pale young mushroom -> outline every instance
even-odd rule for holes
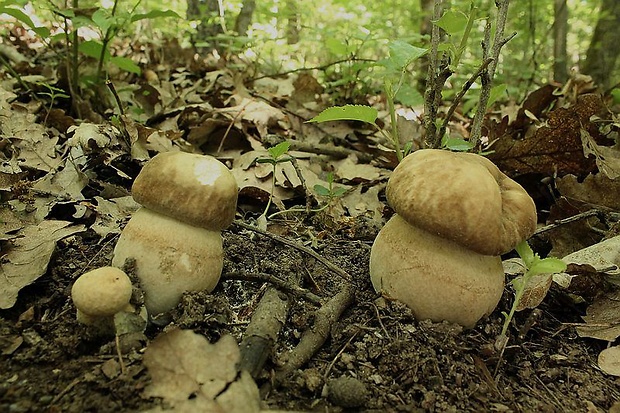
[[[471,327],[494,310],[500,300],[504,286],[504,276],[500,255],[513,249],[518,243],[532,235],[536,228],[536,210],[533,200],[520,185],[505,175],[489,160],[476,154],[447,152],[443,150],[428,149],[417,151],[403,159],[389,179],[386,194],[389,203],[396,213],[380,231],[372,247],[370,261],[370,276],[374,288],[386,296],[406,304],[418,319],[444,320]]]
[[[113,331],[113,325],[114,315],[123,311],[129,312],[133,311],[130,301],[132,294],[132,285],[128,276],[121,270],[114,267],[107,266],[92,270],[80,276],[73,285],[71,291],[72,300],[77,310],[77,319],[80,323],[97,328],[102,331]]]
[[[230,225],[235,215],[238,189],[236,181],[226,166],[213,157],[181,152],[165,152],[157,155],[145,164],[132,186],[132,197],[143,206],[134,214],[122,232],[114,251],[113,266],[122,267],[128,259],[133,260],[140,285],[145,294],[145,306],[151,316],[166,313],[177,305],[183,293],[189,291],[211,291],[219,280],[223,265],[223,245],[220,231]]]

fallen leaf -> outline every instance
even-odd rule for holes
[[[236,365],[239,361],[240,353],[236,340],[231,336],[223,336],[216,344],[210,344],[206,338],[189,330],[176,329],[160,335],[147,347],[143,360],[152,378],[152,382],[145,390],[146,397],[160,397],[173,406],[173,411],[200,411],[234,413],[252,413],[260,411],[260,400],[258,388],[247,372],[238,372]]]
[[[606,349],[601,352],[598,357],[598,364],[601,369],[606,373],[610,375],[616,376],[620,376],[620,346],[614,346]]]
[[[545,297],[552,283],[553,278],[551,274],[540,274],[531,276],[525,286],[524,292],[517,306],[516,311],[521,311],[527,309],[532,309],[538,307]]]
[[[582,128],[581,127],[580,131],[583,148],[583,154],[587,157],[591,154],[595,156],[596,164],[600,172],[601,172],[610,179],[614,180],[620,176],[620,151],[611,147],[600,145],[598,145],[588,131]]]
[[[69,236],[85,230],[83,225],[70,226],[71,222],[64,221],[46,220],[35,226],[27,226],[17,234],[22,237],[12,240],[12,246],[4,256],[0,271],[0,308],[4,309],[12,307],[16,302],[19,290],[30,284],[45,273],[51,256],[58,241]]]
[[[560,194],[570,199],[580,201],[592,205],[602,206],[616,210],[620,210],[620,198],[616,195],[620,193],[620,179],[611,179],[606,175],[602,173],[594,174],[589,174],[581,183],[575,175],[567,175],[555,180],[556,186]]]
[[[598,298],[586,309],[586,315],[582,317],[586,324],[575,328],[580,337],[586,337],[593,338],[605,341],[613,341],[620,337],[620,294],[617,291]]]

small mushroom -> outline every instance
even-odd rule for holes
[[[77,311],[77,319],[80,323],[97,328],[102,331],[113,331],[114,314],[124,311],[132,312],[133,308],[130,304],[132,293],[132,285],[128,276],[121,270],[114,267],[107,266],[92,270],[80,276],[73,285],[71,291],[71,296]]]
[[[143,206],[132,217],[122,232],[114,251],[113,266],[122,267],[128,259],[134,260],[136,272],[145,295],[145,306],[151,316],[166,313],[177,305],[185,291],[211,291],[219,280],[223,266],[223,250],[221,230],[230,225],[235,216],[237,197],[237,183],[227,167],[213,157],[181,152],[168,152],[158,154],[145,164],[132,186],[132,197]]]
[[[389,203],[396,213],[381,230],[373,243],[370,260],[370,277],[375,290],[406,304],[418,319],[447,320],[469,328],[494,310],[503,292],[504,278],[500,255],[513,249],[518,243],[532,235],[536,228],[536,209],[533,201],[520,185],[505,175],[489,160],[476,154],[447,152],[443,150],[426,149],[417,151],[403,159],[389,179],[386,194]]]

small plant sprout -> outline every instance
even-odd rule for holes
[[[334,199],[342,197],[347,191],[347,189],[343,187],[334,187],[333,183],[334,179],[334,175],[331,171],[327,176],[328,187],[327,188],[319,184],[314,185],[314,190],[317,195],[323,197],[327,198],[327,202],[323,206],[318,209],[312,210],[314,212],[319,212],[325,209],[332,204]]]
[[[509,313],[504,313],[505,320],[499,337],[497,341],[497,347],[503,349],[508,341],[507,334],[508,329],[516,311],[518,311],[519,305],[529,283],[535,275],[559,273],[566,270],[566,263],[560,259],[549,257],[542,259],[536,254],[532,250],[527,241],[521,241],[515,248],[515,249],[525,265],[526,271],[522,276],[515,278],[512,282],[515,292],[515,298]]]
[[[269,198],[265,209],[259,218],[259,222],[266,224],[267,214],[272,203],[274,191],[275,191],[277,165],[286,162],[291,162],[293,157],[287,153],[290,147],[290,142],[284,141],[276,145],[267,149],[270,157],[259,158],[255,161],[258,163],[267,163],[272,165],[272,183]]]

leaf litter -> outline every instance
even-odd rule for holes
[[[335,378],[351,379],[368,389],[367,411],[436,410],[478,411],[485,409],[508,411],[610,409],[620,397],[619,385],[607,375],[616,375],[617,357],[614,329],[597,336],[582,333],[589,326],[616,323],[617,288],[610,282],[609,291],[597,295],[576,287],[571,276],[572,291],[543,277],[533,285],[513,327],[520,329],[516,345],[507,349],[501,365],[491,346],[502,327],[501,311],[510,308],[511,292],[508,288],[497,311],[470,332],[449,324],[415,320],[405,307],[377,297],[368,281],[367,264],[370,243],[388,216],[383,190],[395,156],[372,131],[348,122],[319,125],[304,123],[327,106],[320,84],[308,73],[246,84],[229,69],[169,70],[164,67],[153,74],[160,81],[122,89],[121,98],[140,108],[112,125],[94,120],[75,125],[64,115],[51,119],[64,126],[55,129],[43,124],[40,107],[16,102],[13,92],[0,87],[2,132],[11,150],[3,161],[1,194],[11,213],[3,212],[2,308],[0,344],[7,368],[1,375],[0,406],[29,410],[59,408],[64,411],[162,411],[167,410],[255,411],[266,408],[343,411],[338,401],[352,397],[332,397]],[[231,166],[241,186],[240,212],[249,218],[263,207],[271,190],[271,171],[254,161],[268,152],[270,135],[315,148],[331,146],[349,151],[343,158],[301,149],[293,152],[304,182],[289,162],[276,167],[275,212],[310,204],[318,207],[324,199],[311,191],[316,184],[327,188],[329,172],[344,194],[316,216],[297,213],[270,222],[271,229],[310,247],[354,276],[356,301],[328,328],[328,339],[312,357],[274,386],[273,376],[319,315],[316,304],[291,294],[293,304],[264,369],[254,378],[236,371],[237,345],[262,295],[263,283],[226,278],[212,294],[188,294],[177,308],[174,323],[179,329],[123,335],[114,341],[88,336],[78,324],[67,293],[73,280],[88,269],[109,264],[115,237],[137,206],[129,195],[130,184],[144,162],[158,152],[177,150],[213,154]],[[489,137],[495,141],[491,158],[507,173],[531,188],[539,205],[550,208],[549,223],[567,213],[550,201],[540,177],[554,179],[560,196],[581,201],[580,209],[601,208],[602,212],[588,220],[606,231],[614,227],[618,207],[600,180],[616,185],[616,154],[610,133],[591,120],[593,116],[607,117],[598,97],[570,87],[558,98],[547,86],[531,94],[513,118],[489,119]],[[274,240],[234,227],[224,233],[227,253],[225,272],[302,278],[304,288],[326,301],[343,289],[343,281],[317,261]],[[559,252],[555,237],[568,227],[560,226],[538,240]],[[588,234],[598,243],[603,236],[590,228]],[[589,262],[597,275],[606,269]],[[525,308],[535,308],[543,315],[536,317]],[[591,367],[597,361],[606,375]],[[466,126],[453,128],[466,134]]]

